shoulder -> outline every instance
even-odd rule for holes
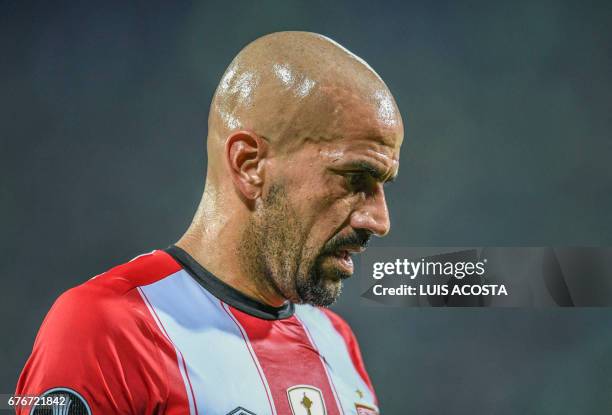
[[[334,328],[344,340],[350,357],[355,368],[363,380],[374,394],[374,390],[370,378],[366,370],[359,344],[355,335],[349,324],[335,312],[327,308],[319,307],[318,309],[328,318]]]
[[[37,335],[32,352],[21,374],[17,388],[20,393],[38,394],[53,387],[65,386],[84,394],[88,401],[106,409],[100,413],[128,413],[116,407],[125,408],[130,406],[129,394],[125,392],[126,388],[135,395],[162,397],[168,393],[167,371],[174,363],[175,356],[173,347],[156,327],[156,324],[137,288],[155,282],[180,270],[180,266],[164,251],[154,251],[110,270],[93,278],[86,282],[63,293],[54,303],[44,320]],[[99,396],[97,391],[109,391]]]
[[[122,295],[135,288],[153,283],[179,271],[181,267],[169,254],[162,250],[156,250],[149,253],[140,255],[129,261],[123,264],[116,266],[101,274],[97,275],[77,288],[82,288],[82,293],[92,292],[96,292],[103,295]]]
[[[321,331],[322,330],[330,330],[340,336],[346,346],[350,351],[357,347],[357,342],[354,334],[349,324],[340,315],[326,307],[320,307],[307,304],[299,304],[295,306],[296,310],[296,314],[300,321],[311,330]]]
[[[82,334],[92,331],[98,331],[102,328],[112,328],[117,326],[117,322],[121,320],[124,328],[126,324],[125,318],[134,313],[138,314],[142,302],[136,288],[153,283],[180,270],[181,266],[163,251],[154,251],[148,254],[141,255],[126,263],[115,267],[103,273],[96,276],[82,284],[66,291],[57,299],[45,319],[44,326],[55,330],[61,329],[65,325],[67,330],[78,328]]]
[[[352,335],[352,331],[348,323],[339,315],[330,309],[323,307],[318,307],[319,310],[329,319],[332,324],[338,331],[345,332],[350,332]]]

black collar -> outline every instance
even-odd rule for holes
[[[182,249],[173,245],[164,250],[169,254],[205,289],[222,301],[250,315],[267,320],[275,320],[284,319],[292,316],[294,312],[294,304],[288,301],[283,306],[275,307],[262,303],[246,295],[227,284],[208,271],[186,252]]]

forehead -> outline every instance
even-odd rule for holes
[[[332,163],[339,166],[345,162],[364,161],[392,175],[397,174],[399,163],[400,149],[403,139],[403,126],[401,118],[394,102],[385,101],[380,106],[376,96],[371,99],[364,99],[363,95],[340,94],[334,98],[333,112],[328,113],[329,118],[323,117],[320,121],[326,122],[325,134],[316,138],[306,138],[304,148],[309,149],[310,157],[316,157],[319,161],[327,164]],[[392,109],[388,108],[392,104]]]
[[[330,161],[334,163],[350,158],[365,157],[384,163],[384,169],[395,169],[399,161],[399,152],[403,139],[403,123],[397,106],[390,92],[381,80],[363,79],[357,81],[340,78],[320,85],[308,105],[300,108],[289,131],[295,140],[287,140],[287,150],[308,150],[308,158],[316,156],[322,161]]]
[[[379,136],[366,136],[362,137],[347,137],[323,142],[318,148],[317,154],[320,158],[322,162],[341,165],[344,162],[362,161],[372,163],[387,171],[392,175],[396,174],[399,167],[400,144],[393,143],[389,138],[385,139]]]
[[[399,151],[403,138],[403,122],[398,108],[393,97],[382,81],[377,83],[372,82],[366,83],[360,87],[355,85],[337,85],[324,87],[323,91],[328,102],[327,113],[320,120],[327,123],[329,138],[343,138],[353,141],[365,142],[370,141],[377,142],[383,146],[388,146]]]

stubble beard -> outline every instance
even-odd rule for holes
[[[251,277],[255,279],[256,285],[262,290],[275,293],[295,303],[306,303],[318,306],[328,306],[334,303],[339,296],[342,288],[342,275],[326,276],[322,263],[324,256],[310,249],[304,249],[307,233],[296,211],[291,205],[287,193],[282,185],[276,184],[271,186],[266,198],[262,200],[262,205],[254,214],[244,232],[240,255],[244,268]]]

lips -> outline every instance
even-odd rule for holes
[[[354,266],[353,261],[350,255],[347,251],[340,251],[332,255],[332,257],[345,274],[352,275],[354,270]]]
[[[364,247],[356,245],[351,245],[347,246],[344,246],[340,248],[336,251],[335,252],[340,255],[348,255],[361,253],[366,250],[365,249]]]
[[[351,255],[357,253],[364,252],[365,248],[358,246],[349,246],[338,249],[330,255],[336,260],[336,261],[346,274],[352,275],[354,270],[354,265],[353,260]]]

